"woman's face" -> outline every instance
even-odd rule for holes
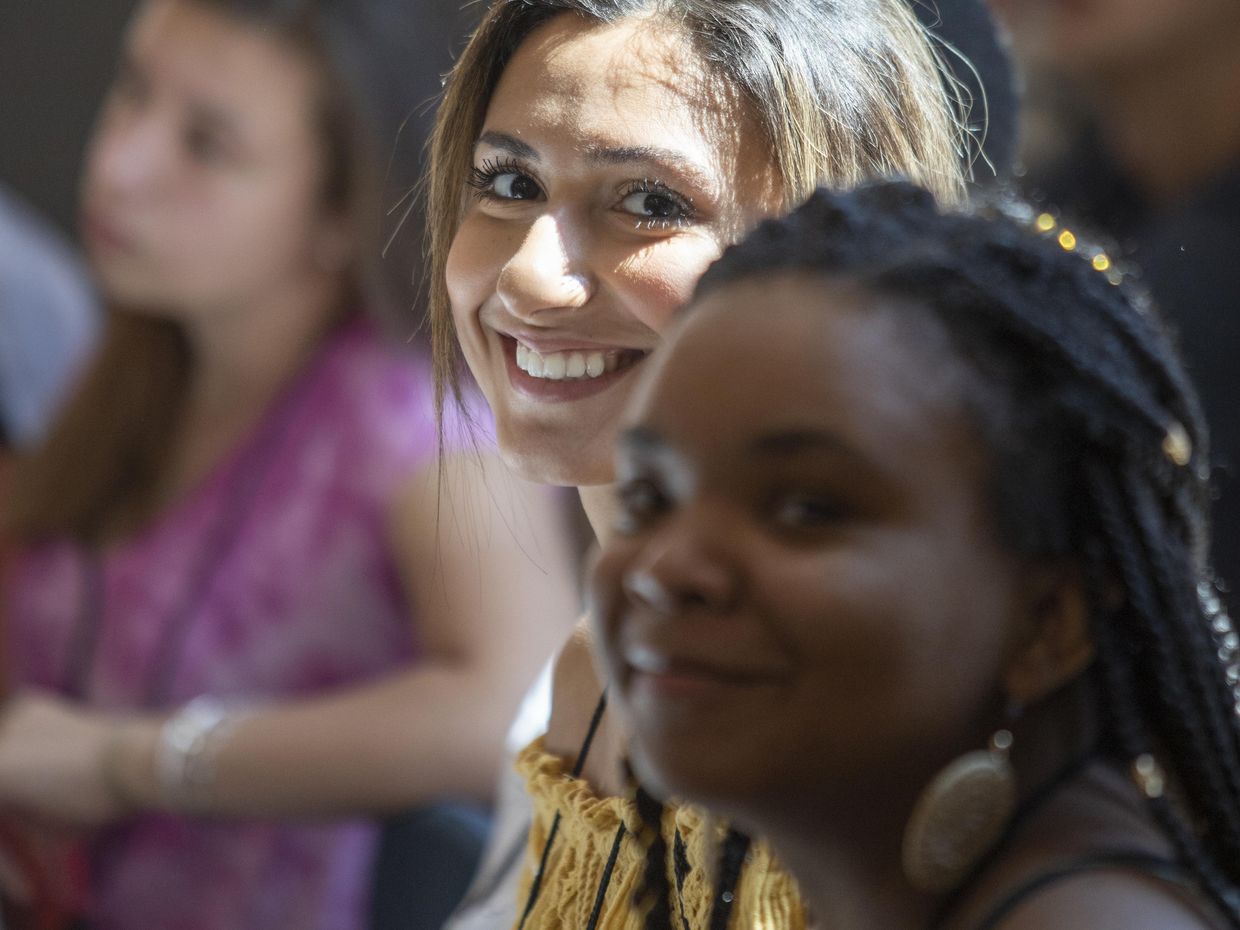
[[[528,479],[568,485],[605,484],[612,476],[611,448],[617,423],[636,376],[677,308],[687,300],[700,274],[728,243],[780,203],[779,182],[767,151],[741,109],[721,92],[684,37],[657,18],[635,18],[608,27],[566,14],[541,27],[521,44],[494,92],[473,154],[473,191],[448,257],[447,285],[464,356],[494,412],[500,443],[511,465]]]
[[[883,792],[915,793],[937,768],[959,751],[980,748],[996,721],[1003,666],[1015,645],[1022,569],[997,541],[982,490],[987,469],[962,407],[963,375],[940,326],[928,315],[809,277],[788,274],[727,287],[706,297],[645,377],[617,446],[618,527],[595,568],[591,613],[613,697],[631,724],[638,774],[662,792],[710,804],[731,815],[768,815],[793,803],[804,815],[806,796],[838,809]]]
[[[241,311],[335,258],[324,251],[336,228],[320,205],[324,171],[319,132],[315,126],[316,76],[301,55],[252,27],[189,0],[148,0],[135,16],[128,33],[117,76],[107,96],[87,157],[83,180],[82,232],[86,248],[107,296],[127,305],[190,318],[223,309]]]

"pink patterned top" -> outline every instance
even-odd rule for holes
[[[29,550],[15,560],[7,585],[13,682],[75,696],[103,709],[172,708],[201,693],[253,702],[306,695],[374,678],[416,660],[418,648],[409,604],[386,541],[385,514],[396,486],[420,466],[433,462],[437,449],[429,361],[387,348],[368,325],[356,321],[337,330],[249,436],[200,486],[136,538],[94,556],[63,540]],[[90,925],[105,930],[269,930],[275,928],[351,930],[364,927],[376,827],[365,821],[299,823],[214,821],[150,814],[106,830],[91,847],[92,897]]]

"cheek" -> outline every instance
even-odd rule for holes
[[[454,323],[466,357],[473,364],[472,351],[482,349],[483,336],[478,316],[481,309],[496,296],[498,279],[502,270],[521,245],[520,231],[513,224],[498,222],[475,210],[463,218],[450,246],[445,266],[445,282]]]
[[[180,247],[179,258],[205,275],[223,275],[234,278],[264,277],[267,272],[282,273],[292,265],[299,265],[307,259],[316,221],[313,195],[308,185],[290,183],[266,188],[258,185],[233,185],[195,191],[175,217],[180,233],[173,239]]]
[[[717,239],[700,237],[678,239],[673,237],[627,257],[616,266],[613,278],[633,316],[655,332],[663,332],[672,322],[676,314],[690,299],[698,281],[709,266],[722,252],[723,247]]]
[[[281,182],[252,183],[220,182],[187,187],[184,198],[168,206],[161,223],[152,225],[152,241],[157,252],[158,272],[165,285],[167,299],[193,306],[249,300],[281,282],[311,273],[316,268],[315,245],[320,219],[312,186],[307,181],[290,177]]]
[[[787,559],[782,568],[771,568],[766,596],[778,606],[770,612],[780,627],[776,632],[802,659],[806,675],[801,692],[807,707],[833,706],[841,711],[819,721],[823,739],[852,752],[867,744],[882,752],[894,745],[953,738],[968,727],[995,687],[1003,644],[999,606],[963,593],[977,588],[954,566],[931,551],[913,547],[909,551],[873,559],[844,552],[823,558]]]
[[[471,215],[464,218],[452,241],[445,266],[446,286],[457,327],[463,329],[473,315],[493,292],[503,260],[496,237],[488,233],[481,218]]]
[[[598,645],[599,656],[611,678],[620,671],[621,663],[617,646],[618,638],[619,615],[623,608],[622,580],[636,550],[636,546],[626,539],[622,538],[610,544],[597,558],[588,572],[588,596],[587,615],[595,641]]]

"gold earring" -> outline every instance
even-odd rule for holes
[[[935,777],[920,795],[907,824],[903,841],[903,866],[908,881],[921,891],[942,893],[958,885],[990,847],[999,839],[1010,820],[1016,805],[1016,779],[1008,757],[1013,740],[1010,730],[1002,729],[991,736],[989,749],[971,752],[954,760]]]

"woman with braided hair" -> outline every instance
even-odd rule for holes
[[[1237,724],[1237,636],[1218,603],[1208,560],[1208,449],[1196,398],[1158,316],[1113,273],[1108,256],[1015,204],[976,212],[942,211],[924,190],[889,182],[851,193],[820,192],[787,219],[767,222],[709,269],[687,315],[637,389],[617,455],[619,518],[593,578],[595,628],[615,703],[632,730],[634,769],[652,793],[692,800],[767,838],[798,878],[823,927],[1035,930],[1048,927],[1156,929],[1240,927],[1240,728]]]

